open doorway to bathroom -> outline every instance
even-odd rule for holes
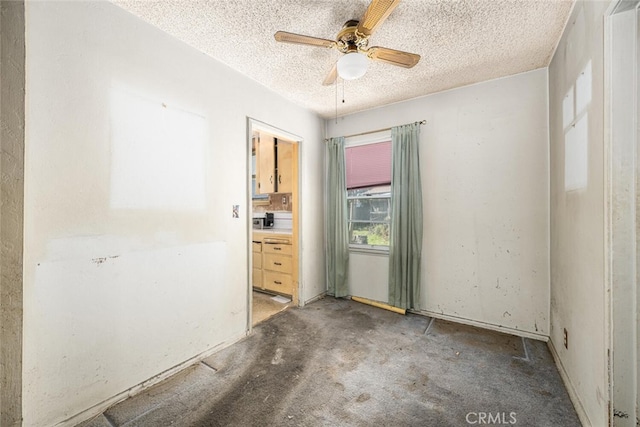
[[[299,216],[299,177],[298,158],[300,138],[264,123],[249,118],[248,129],[248,140],[250,157],[249,180],[251,184],[249,191],[251,211],[251,220],[249,232],[250,261],[249,276],[249,323],[252,327],[291,306],[297,306],[300,292],[299,286],[299,236],[298,232]]]

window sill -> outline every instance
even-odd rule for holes
[[[375,246],[367,245],[349,245],[349,253],[359,253],[364,254],[381,256],[385,256],[385,257],[389,255],[389,251],[388,247]]]

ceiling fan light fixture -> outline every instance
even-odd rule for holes
[[[353,80],[361,77],[367,72],[369,61],[366,55],[358,52],[351,52],[342,56],[337,63],[337,70],[340,77],[345,80]]]

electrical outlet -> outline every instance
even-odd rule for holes
[[[285,205],[287,204],[287,198],[286,196],[282,196],[282,204]]]
[[[565,349],[568,349],[568,332],[566,328],[564,328],[564,345]]]

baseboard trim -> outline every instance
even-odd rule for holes
[[[491,330],[508,334],[541,341],[546,342],[550,339],[548,336],[543,334],[521,330],[489,323],[445,314],[426,310],[410,310],[411,313],[423,315],[439,319],[481,328]]]
[[[557,352],[552,340],[548,340],[547,345],[551,353],[557,368],[563,381],[563,382],[575,409],[579,419],[583,426],[588,427],[593,426],[587,414],[576,390]]]
[[[247,336],[246,331],[187,360],[149,379],[95,405],[65,420],[55,424],[55,427],[71,427],[88,420],[101,414],[114,405],[128,398],[136,395],[189,367],[198,363],[215,353],[239,341]]]
[[[304,302],[301,306],[302,307],[306,305],[310,304],[323,298],[327,295],[327,294],[326,290],[318,295]]]

